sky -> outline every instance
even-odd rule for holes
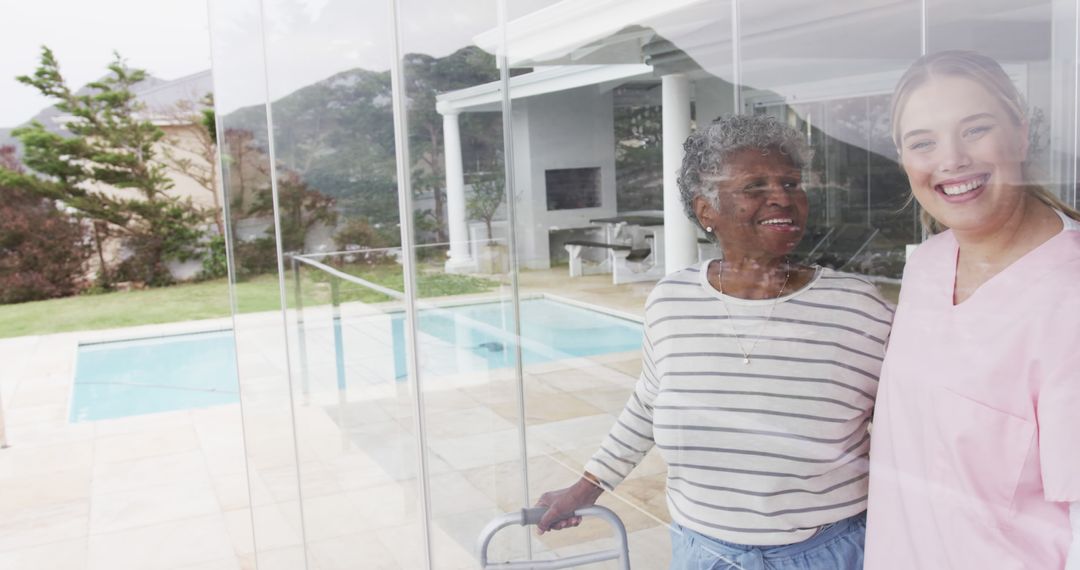
[[[201,0],[0,0],[0,8],[5,24],[0,40],[0,129],[21,124],[52,103],[30,87],[16,81],[15,76],[32,74],[39,62],[41,45],[46,45],[52,49],[70,86],[77,88],[104,75],[115,50],[125,58],[130,66],[144,69],[161,79],[173,79],[210,68],[211,62],[206,1]]]
[[[211,33],[214,37],[215,95],[220,113],[264,102],[268,89],[272,100],[347,69],[387,70],[391,62],[388,3],[384,0],[260,0],[243,0],[0,0],[0,11],[7,25],[0,37],[0,128],[18,126],[52,103],[13,78],[33,72],[38,63],[42,44],[52,48],[70,87],[77,88],[106,74],[115,50],[133,67],[142,68],[160,79],[176,79],[211,67]],[[399,0],[402,52],[425,53],[439,58],[472,43],[476,35],[496,27],[497,0]],[[528,13],[559,0],[510,0],[514,12]],[[260,37],[264,28],[267,40],[265,65]]]
[[[103,76],[116,50],[134,67],[141,68],[162,79],[174,79],[212,67],[207,0],[0,0],[0,11],[7,25],[0,37],[0,128],[17,126],[52,103],[33,89],[14,80],[15,76],[33,73],[39,60],[41,45],[52,48],[71,87],[76,88]],[[276,98],[341,71],[357,67],[385,71],[390,62],[387,3],[383,0],[262,0],[271,62],[269,82],[262,75],[258,20],[260,16],[257,0],[208,0],[214,15],[213,33],[217,43],[218,88],[224,90],[218,102],[226,111],[264,101],[266,86]],[[416,1],[402,0],[406,50],[443,55],[470,43],[472,35],[495,26],[495,0],[456,0],[452,2],[425,2],[422,10]],[[550,3],[555,0],[517,0],[529,5]]]

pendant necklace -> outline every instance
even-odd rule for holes
[[[723,262],[721,259],[718,277],[718,289],[721,295],[720,299],[729,323],[731,331],[736,341],[738,347],[743,356],[743,364],[748,366],[751,362],[751,357],[761,337],[755,338],[748,351],[743,347],[742,337],[732,323],[733,319],[724,299],[722,276],[723,274]],[[772,318],[775,308],[783,294],[790,277],[790,271],[785,273],[785,279],[769,310],[768,315],[765,320],[760,329],[763,332],[770,322]]]

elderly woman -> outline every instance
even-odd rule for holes
[[[537,504],[549,507],[539,526],[541,532],[574,526],[581,521],[570,513],[595,501],[604,489],[613,490],[655,445],[667,463],[667,502],[672,519],[673,569],[861,569],[867,488],[867,432],[892,312],[869,282],[831,270],[799,264],[788,256],[804,232],[808,206],[801,175],[810,153],[799,132],[765,115],[721,118],[688,137],[679,182],[686,214],[721,245],[723,256],[674,272],[659,282],[646,303],[642,374],[622,413],[577,483],[566,489],[545,493]]]
[[[893,136],[912,191],[935,229],[949,228],[920,245],[905,269],[895,324],[884,368],[874,428],[866,567],[874,569],[1059,569],[1080,569],[1080,302],[1080,214],[1033,181],[1027,165],[1028,121],[1025,104],[1007,74],[993,59],[971,52],[951,51],[928,55],[916,61],[899,81],[893,104]]]

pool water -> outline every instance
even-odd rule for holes
[[[239,402],[235,348],[232,331],[213,332],[85,345],[79,347],[69,420],[73,423],[226,404]],[[491,302],[420,311],[422,371],[426,374],[442,375],[514,366],[515,353],[512,341],[512,304]],[[532,299],[521,302],[522,338],[522,360],[527,365],[569,358],[639,350],[642,340],[642,327],[638,323],[604,313],[548,299]],[[399,312],[390,319],[393,342],[394,372],[399,382],[406,377],[404,318]]]
[[[73,422],[89,421],[234,403],[239,401],[235,350],[231,331],[214,332],[85,345],[79,346],[69,420]]]
[[[527,365],[568,358],[640,350],[643,334],[641,324],[597,311],[549,299],[529,299],[521,302],[522,362]],[[515,354],[511,343],[513,311],[510,303],[483,303],[451,307],[435,311],[420,311],[419,329],[427,338],[479,358],[483,368],[492,369],[514,366]],[[447,374],[470,371],[463,368],[463,360],[422,338],[420,352],[423,365],[428,373]],[[397,378],[406,376],[403,315],[397,315],[393,321],[395,371]]]

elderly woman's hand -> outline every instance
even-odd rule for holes
[[[581,517],[571,516],[575,510],[594,504],[603,491],[597,484],[582,476],[574,485],[563,489],[546,492],[537,500],[537,506],[546,506],[547,510],[538,523],[538,534],[542,534],[550,530],[561,530],[565,528],[578,526],[581,522]]]

